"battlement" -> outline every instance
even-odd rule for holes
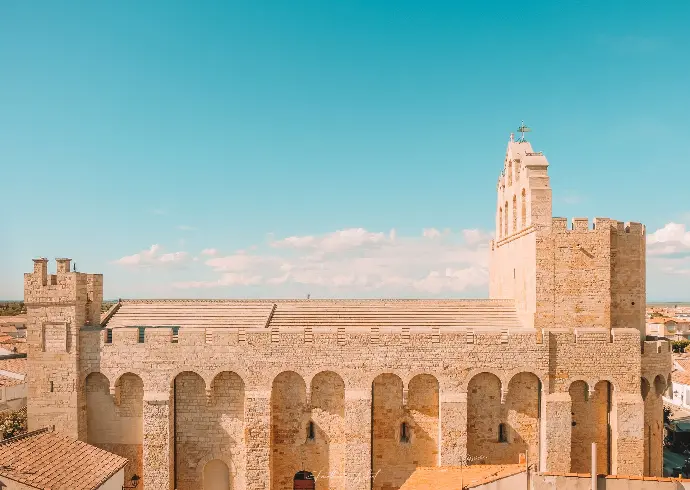
[[[89,333],[98,335],[101,349],[136,346],[162,348],[170,343],[182,346],[221,346],[244,345],[265,348],[268,344],[295,343],[348,346],[372,344],[386,346],[407,344],[436,346],[474,346],[507,345],[541,347],[551,339],[561,345],[570,345],[588,349],[594,344],[600,345],[639,346],[639,331],[631,328],[619,328],[611,330],[602,328],[587,328],[571,330],[563,328],[546,329],[489,327],[481,328],[450,327],[442,329],[438,327],[375,327],[365,328],[324,326],[320,327],[303,326],[262,328],[258,327],[222,327],[130,326],[112,328],[106,327],[89,329]],[[647,355],[660,349],[659,354],[668,353],[669,342],[644,342]]]
[[[552,217],[552,231],[557,232],[582,232],[615,231],[619,234],[625,234],[643,236],[645,235],[645,227],[641,223],[633,222],[624,222],[613,220],[609,218],[594,218],[590,225],[589,218],[572,218],[571,223],[567,218],[561,217]]]
[[[103,274],[88,274],[71,271],[71,258],[56,258],[56,274],[48,274],[48,258],[41,257],[33,260],[33,272],[24,274],[24,300],[28,308],[33,308],[45,306],[60,306],[78,309],[70,315],[76,323],[82,323],[87,325],[98,324],[100,320],[100,305],[102,301],[103,289]]]

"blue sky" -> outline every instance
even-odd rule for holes
[[[72,256],[80,271],[104,272],[106,297],[365,296],[486,296],[486,239],[493,228],[496,178],[501,169],[508,135],[523,119],[534,129],[529,140],[549,158],[555,216],[603,216],[645,223],[652,238],[648,263],[648,297],[654,300],[687,298],[690,290],[690,203],[688,199],[690,64],[689,2],[594,2],[390,2],[366,1],[106,2],[1,2],[0,12],[0,158],[4,214],[0,235],[0,298],[21,298],[23,276],[35,256]]]

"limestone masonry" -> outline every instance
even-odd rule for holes
[[[668,341],[645,341],[645,231],[643,225],[599,218],[593,220],[553,218],[547,159],[527,142],[511,138],[497,188],[496,239],[491,243],[490,300],[121,300],[101,321],[103,275],[70,272],[70,259],[57,259],[57,274],[48,274],[46,259],[34,259],[34,271],[25,275],[29,355],[29,430],[55,425],[58,431],[130,459],[125,481],[137,472],[146,490],[249,489],[291,490],[295,474],[302,469],[316,476],[316,489],[397,490],[418,466],[518,463],[521,452],[542,472],[589,472],[592,442],[598,442],[597,463],[602,474],[662,475],[662,395],[668,383],[672,364]]]

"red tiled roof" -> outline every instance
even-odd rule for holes
[[[674,370],[671,375],[672,382],[686,385],[690,386],[690,371],[686,371]]]
[[[126,465],[129,460],[83,442],[65,436],[47,429],[42,429],[0,442],[0,475],[26,485],[43,490],[67,489],[72,490],[95,490]]]
[[[8,371],[14,373],[23,374],[27,374],[27,358],[26,357],[22,358],[0,359],[0,371]]]
[[[417,467],[399,490],[459,490],[461,478],[463,483],[463,487],[468,489],[520,473],[525,471],[525,465],[515,464],[506,465],[483,465],[432,467]]]

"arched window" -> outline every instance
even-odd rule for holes
[[[510,161],[508,165],[508,184],[509,186],[512,185],[512,161]]]
[[[406,422],[402,422],[401,424],[400,431],[400,442],[403,443],[407,443],[411,440],[410,439],[409,429]]]
[[[516,195],[513,195],[512,216],[513,220],[513,232],[517,232],[517,199]]]
[[[504,235],[507,236],[508,236],[509,232],[509,228],[508,211],[508,203],[506,200],[504,210],[505,208],[505,216]]]
[[[501,208],[499,208],[499,220],[498,233],[500,239],[502,235],[503,223],[503,209]]]
[[[504,423],[500,423],[498,429],[498,442],[504,443],[508,442],[507,437],[506,426]]]
[[[524,188],[522,189],[521,200],[521,224],[522,228],[526,228],[526,192]]]

